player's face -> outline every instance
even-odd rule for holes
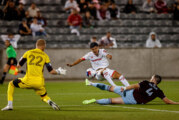
[[[154,74],[151,78],[150,82],[154,82],[155,84],[155,76]]]
[[[99,49],[99,48],[100,47],[96,46],[92,48],[91,47],[92,52],[96,55],[98,55]]]
[[[7,39],[5,42],[5,46],[7,47],[11,44],[10,43]]]

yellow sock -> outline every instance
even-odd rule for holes
[[[7,90],[8,97],[8,101],[13,101],[13,97],[14,91],[15,86],[13,85],[13,81],[10,81],[8,87],[8,92]]]
[[[46,96],[41,97],[42,101],[46,102],[47,103],[51,100],[49,96],[48,95],[44,95]]]

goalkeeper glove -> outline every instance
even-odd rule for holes
[[[57,69],[56,70],[57,74],[58,74],[61,75],[59,74],[66,75],[66,69],[64,69],[60,67]]]

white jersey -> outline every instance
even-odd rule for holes
[[[100,68],[105,68],[109,66],[109,63],[106,56],[108,55],[108,54],[105,49],[99,49],[99,55],[97,56],[92,52],[87,53],[86,55],[81,58],[84,60],[90,60],[91,64],[93,69],[96,70]]]

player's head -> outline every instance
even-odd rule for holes
[[[111,32],[107,32],[106,34],[107,38],[110,38],[111,36]]]
[[[38,48],[44,51],[44,50],[46,46],[46,41],[42,39],[38,39],[40,40],[37,40],[36,44],[36,48]]]
[[[162,77],[158,75],[153,75],[151,79],[151,82],[155,82],[153,83],[158,84],[162,81]]]
[[[99,50],[99,46],[98,43],[94,42],[93,41],[90,45],[90,48],[95,55],[98,55]]]
[[[7,47],[11,45],[10,41],[8,40],[5,41],[5,46]]]

